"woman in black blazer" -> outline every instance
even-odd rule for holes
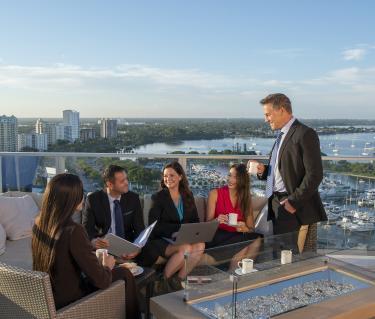
[[[61,308],[81,298],[97,289],[105,289],[115,280],[125,280],[126,310],[126,318],[141,318],[138,304],[136,287],[134,277],[128,269],[121,267],[114,268],[115,262],[114,257],[104,254],[100,263],[96,257],[86,231],[82,225],[73,222],[72,217],[74,212],[82,209],[83,195],[83,188],[82,183],[78,176],[71,174],[59,174],[52,179],[47,186],[43,199],[42,208],[33,228],[32,245],[33,270],[47,272],[50,276],[56,308]]]
[[[173,238],[175,234],[183,223],[199,223],[199,218],[193,195],[189,187],[186,175],[181,165],[177,162],[172,162],[164,167],[161,183],[161,190],[152,196],[152,206],[149,213],[149,224],[157,221],[150,240],[149,245],[145,247],[143,264],[150,265],[155,263],[160,256],[168,259],[167,263],[164,269],[164,275],[165,279],[173,288],[178,289],[182,280],[195,266],[200,260],[204,251],[205,243],[175,245],[169,244],[164,238]],[[185,252],[189,253],[189,260],[187,269],[185,269],[184,260],[184,256]]]

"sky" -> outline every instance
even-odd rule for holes
[[[0,1],[0,114],[22,117],[61,117],[64,109],[80,110],[81,117],[111,117],[115,118],[148,117],[237,117],[260,118],[263,110],[258,101],[270,93],[283,92],[291,98],[295,116],[303,118],[346,118],[375,119],[375,1],[317,0],[251,1],[194,0],[184,1],[145,0],[130,1],[66,0],[62,1],[18,0]]]

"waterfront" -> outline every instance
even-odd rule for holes
[[[179,151],[188,153],[193,151],[201,153],[206,153],[214,149],[220,151],[228,149],[233,150],[238,144],[243,151],[243,145],[247,144],[247,150],[259,151],[261,155],[268,154],[274,142],[274,138],[258,138],[249,136],[249,137],[228,138],[207,140],[187,140],[180,143],[169,144],[167,143],[156,143],[143,145],[135,149],[135,153],[143,154],[147,153],[160,154],[167,154],[175,151]],[[372,156],[375,151],[375,133],[356,133],[352,134],[344,134],[320,135],[321,151],[329,156],[339,155],[342,156],[364,156],[363,153],[368,153],[368,156]]]

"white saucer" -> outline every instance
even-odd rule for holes
[[[252,271],[248,272],[249,273],[244,273],[242,272],[242,268],[237,268],[236,270],[235,268],[235,273],[240,276],[250,274],[258,271],[257,269],[253,268]]]
[[[142,267],[138,266],[134,267],[133,267],[129,269],[133,275],[133,276],[137,276],[143,273],[144,271],[144,269]]]
[[[229,222],[225,222],[226,225],[233,227],[237,227],[238,225],[238,223],[234,224],[230,224]]]

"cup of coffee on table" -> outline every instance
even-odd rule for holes
[[[238,261],[238,267],[241,268],[242,273],[245,274],[249,273],[253,271],[253,260],[248,258],[244,258],[246,259],[242,259],[239,263]]]
[[[292,263],[292,251],[290,250],[282,250],[281,253],[281,264],[287,264]]]

